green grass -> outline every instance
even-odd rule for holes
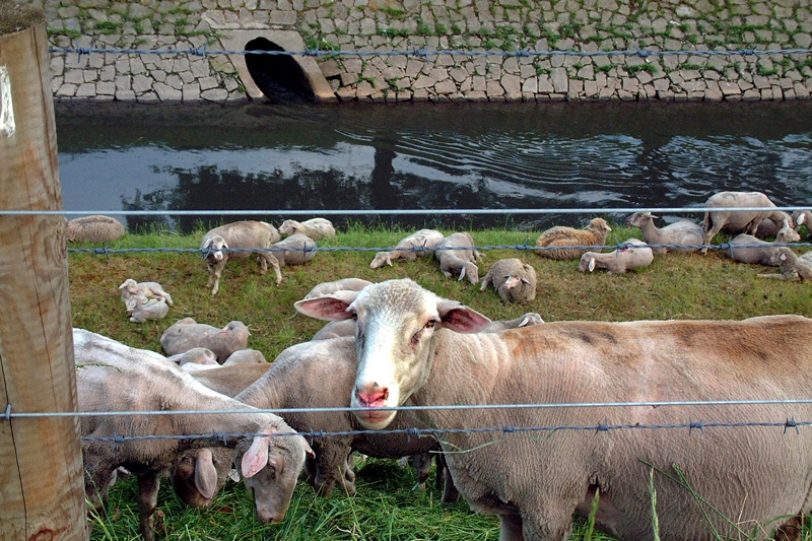
[[[252,334],[249,344],[272,359],[284,348],[308,339],[323,323],[298,315],[291,305],[319,282],[352,276],[376,280],[409,277],[442,296],[459,300],[496,319],[512,318],[528,311],[538,311],[546,320],[721,319],[737,319],[766,314],[792,313],[812,316],[809,284],[756,279],[763,267],[738,264],[717,253],[659,255],[650,267],[628,275],[580,274],[574,261],[549,261],[529,252],[489,250],[480,266],[481,276],[496,259],[517,256],[531,263],[538,272],[538,295],[532,305],[502,305],[493,289],[481,293],[476,285],[444,278],[430,258],[373,270],[368,265],[374,252],[322,252],[304,266],[282,268],[284,280],[277,288],[271,272],[261,277],[253,260],[233,261],[226,266],[219,295],[212,299],[205,286],[208,273],[198,253],[105,255],[71,254],[69,258],[70,288],[74,326],[92,330],[137,347],[160,350],[159,336],[172,322],[188,316],[219,327],[236,318],[248,324]],[[432,487],[423,492],[414,489],[413,473],[391,461],[371,461],[360,470],[356,497],[336,493],[328,499],[317,498],[309,486],[301,482],[285,521],[278,525],[262,525],[254,520],[252,501],[242,486],[229,484],[207,511],[184,508],[168,488],[162,488],[159,504],[167,540],[361,540],[498,540],[498,520],[470,513],[464,503],[448,506],[439,503],[440,493]],[[138,325],[128,321],[116,287],[127,278],[160,281],[176,301],[167,319]],[[134,480],[124,479],[114,487],[105,517],[99,518],[93,530],[93,541],[137,539],[137,511]],[[319,246],[391,246],[411,231],[375,229],[353,226]],[[183,236],[166,233],[127,235],[109,248],[162,247],[198,248],[200,235]],[[533,245],[539,233],[510,230],[484,230],[472,232],[478,245]],[[579,524],[571,539],[608,540],[585,524]],[[616,226],[607,242],[611,244],[639,234],[638,230]]]

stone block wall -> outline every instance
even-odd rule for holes
[[[45,9],[52,45],[75,47],[168,48],[223,50],[222,39],[236,29],[296,30],[308,47],[328,51],[364,51],[368,56],[320,56],[317,63],[340,101],[461,101],[640,100],[778,100],[808,98],[812,89],[812,55],[805,51],[793,54],[714,56],[687,54],[664,56],[503,56],[501,51],[548,50],[599,52],[618,50],[756,50],[808,49],[812,43],[812,4],[806,0],[629,0],[509,0],[501,2],[478,0],[197,0],[127,2],[110,0],[33,0]],[[246,89],[229,57],[215,55],[81,54],[53,54],[53,92],[58,99],[111,99],[150,102],[207,100],[226,103],[247,100]],[[444,55],[374,55],[378,52],[442,50],[459,51]],[[488,56],[470,55],[469,51],[494,51]]]

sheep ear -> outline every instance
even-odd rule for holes
[[[268,464],[270,440],[269,436],[259,436],[254,438],[253,442],[242,458],[241,463],[241,473],[244,478],[249,478],[254,476]]]
[[[332,295],[297,301],[293,306],[299,313],[316,319],[329,321],[349,319],[353,317],[353,313],[346,311],[350,305],[356,298],[358,291],[343,290],[333,293]]]
[[[595,258],[590,258],[589,262],[588,267],[589,272],[593,272],[595,268],[596,264],[596,262]]]
[[[312,459],[316,459],[316,454],[308,443],[303,437],[302,439],[304,450],[306,455]]]
[[[444,299],[440,299],[437,304],[437,308],[442,321],[443,327],[462,333],[470,333],[477,332],[490,323],[490,319],[482,314],[455,301]]]
[[[201,247],[201,250],[205,250],[211,247],[213,240],[212,238],[208,238]]]
[[[522,277],[521,280],[521,282],[527,285],[530,285],[530,281],[526,278]]]
[[[805,213],[801,213],[798,217],[796,223],[796,225],[800,226],[801,225],[804,223],[805,219]]]
[[[214,466],[212,452],[208,449],[202,449],[197,452],[195,467],[194,481],[197,489],[206,499],[212,499],[216,493],[217,481],[217,472]]]

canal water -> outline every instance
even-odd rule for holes
[[[595,208],[589,215],[385,216],[332,218],[340,227],[346,221],[441,226],[543,228],[556,223],[576,225],[595,215],[621,219],[601,212],[600,208],[700,206],[711,193],[724,190],[765,191],[776,204],[812,206],[812,103],[799,101],[779,104],[427,104],[319,106],[254,104],[238,107],[189,105],[162,106],[106,104],[56,105],[60,169],[66,210],[313,209],[356,209]],[[123,218],[131,230],[155,223],[184,232],[192,231],[200,217]],[[266,216],[274,224],[286,216]]]

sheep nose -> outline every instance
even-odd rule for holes
[[[372,383],[364,386],[365,387],[356,387],[356,397],[360,405],[364,407],[372,407],[384,405],[385,401],[389,396],[389,392],[388,388],[381,388],[376,383]]]
[[[278,514],[271,511],[261,511],[257,510],[257,517],[261,523],[265,523],[276,524],[281,523],[284,517]]]

